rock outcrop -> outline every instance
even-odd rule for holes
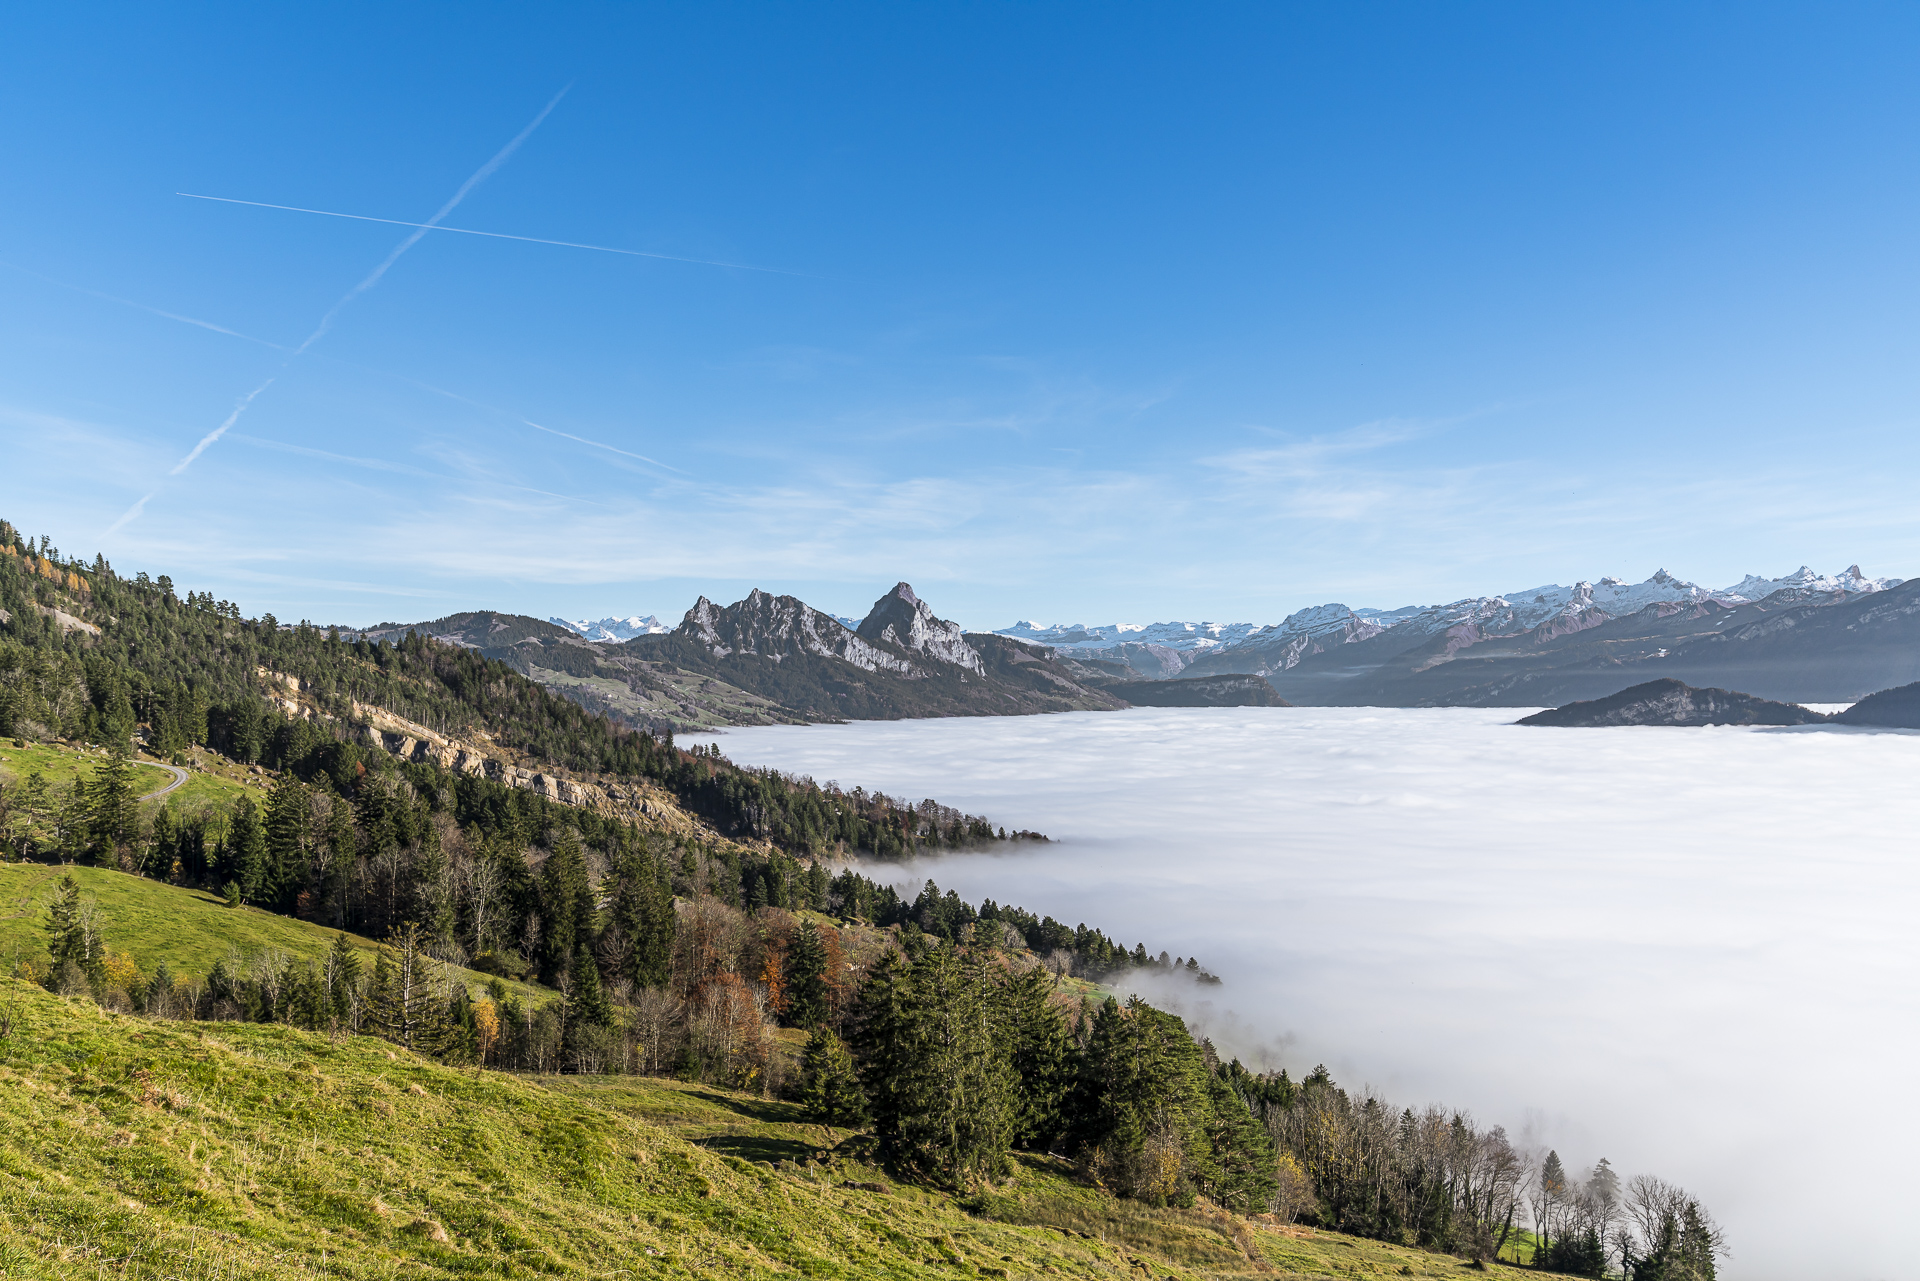
[[[965,640],[964,632],[958,625],[937,618],[926,604],[916,596],[909,584],[903,581],[876,602],[857,630],[858,635],[870,641],[882,641],[979,674],[985,670],[982,656]]]

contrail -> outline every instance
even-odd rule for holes
[[[215,443],[234,425],[256,397],[266,390],[279,377],[277,372],[245,396],[221,424],[202,438],[186,456],[169,471],[168,476],[178,476],[210,446]]]
[[[168,473],[169,477],[180,475],[239,420],[251,403],[275,381],[282,372],[327,333],[335,319],[346,306],[376,285],[398,259],[457,207],[474,188],[494,173],[546,119],[572,86],[565,86],[522,131],[463,183],[453,196],[425,224],[412,224],[416,229],[380,264],[343,297],[323,317],[312,333],[286,357],[274,374],[244,397],[225,421],[201,439]],[[105,533],[111,534],[138,517],[161,486],[134,503]]]
[[[817,278],[803,272],[717,260],[708,260],[668,254],[494,232],[376,217],[193,193],[176,192],[183,197],[356,220],[564,247],[568,247],[669,261],[810,278]]]
[[[12,263],[0,262],[0,267],[19,272],[57,286],[120,305],[144,311],[154,315],[280,350],[289,350],[281,344],[249,335],[200,319],[163,310],[149,305],[96,290],[25,268]]]
[[[522,417],[521,421],[527,426],[586,445],[629,457],[669,471],[685,474],[678,469],[652,459],[646,456],[540,425]]]
[[[294,355],[298,356],[325,334],[340,311],[376,284],[397,260],[456,208],[471,191],[500,167],[546,118],[570,89],[569,85],[560,91],[526,127],[499,152],[470,177],[426,224],[413,224],[415,230],[387,258],[337,303],[323,318],[312,335],[296,349]]]

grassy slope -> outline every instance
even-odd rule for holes
[[[10,784],[24,781],[34,773],[40,773],[50,786],[62,786],[80,779],[91,779],[106,758],[97,750],[90,752],[58,745],[13,746],[10,738],[0,749],[0,776]],[[140,794],[160,789],[173,780],[167,772],[153,765],[135,765],[132,781]]]
[[[0,1276],[355,1278],[574,1276],[1097,1277],[1171,1277],[1252,1276],[1257,1268],[1204,1214],[1132,1210],[1075,1186],[1049,1162],[1032,1162],[988,1204],[993,1218],[970,1215],[948,1196],[895,1185],[887,1196],[838,1184],[887,1182],[877,1170],[841,1156],[820,1165],[763,1165],[739,1156],[799,1155],[842,1138],[782,1105],[688,1084],[640,1079],[539,1079],[440,1067],[368,1038],[339,1041],[269,1025],[150,1023],[0,979],[0,1004],[13,1018],[0,1057]],[[1461,1275],[1461,1261],[1326,1234],[1292,1237],[1261,1231],[1252,1240],[1280,1275]]]
[[[194,813],[208,806],[223,809],[251,790],[261,804],[272,781],[271,776],[256,776],[245,768],[205,749],[192,750],[193,768],[186,783],[166,796],[164,803],[176,812]],[[11,785],[23,782],[34,773],[40,773],[50,785],[61,785],[93,777],[105,759],[98,750],[88,751],[59,744],[37,744],[24,747],[12,746],[13,740],[5,740],[0,749],[0,779]],[[133,781],[141,794],[157,791],[172,781],[171,774],[151,764],[136,764]],[[149,812],[163,802],[149,801]]]
[[[61,876],[72,874],[84,894],[94,896],[105,919],[105,939],[109,948],[131,954],[143,974],[150,974],[164,958],[176,979],[201,978],[234,948],[246,953],[273,948],[301,960],[320,960],[332,945],[336,932],[308,922],[247,907],[231,909],[215,895],[106,869],[22,863],[0,865],[0,967],[10,971],[15,959],[45,960],[47,907]],[[536,1006],[558,997],[553,991],[511,982],[508,986]],[[370,956],[377,946],[373,940],[350,934],[349,939]],[[463,971],[473,992],[483,989],[488,977]]]

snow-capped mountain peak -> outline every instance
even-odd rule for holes
[[[555,616],[549,618],[549,622],[573,631],[589,640],[599,642],[621,642],[643,635],[661,634],[672,630],[652,615],[651,616],[606,617],[596,621],[570,620]]]

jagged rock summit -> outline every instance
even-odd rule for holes
[[[701,596],[672,635],[697,644],[715,659],[734,655],[754,655],[778,661],[801,654],[840,659],[868,672],[887,671],[903,675],[916,674],[911,661],[866,642],[834,618],[789,595],[773,596],[756,588],[744,599],[724,608]]]
[[[1518,725],[1556,727],[1762,725],[1777,726],[1825,723],[1829,717],[1796,704],[1771,701],[1724,689],[1691,687],[1676,679],[1660,679],[1633,686],[1607,698],[1576,702],[1520,719]]]
[[[877,601],[857,629],[858,636],[871,641],[883,641],[981,674],[985,666],[982,657],[965,639],[963,630],[956,624],[939,619],[903,580]]]

